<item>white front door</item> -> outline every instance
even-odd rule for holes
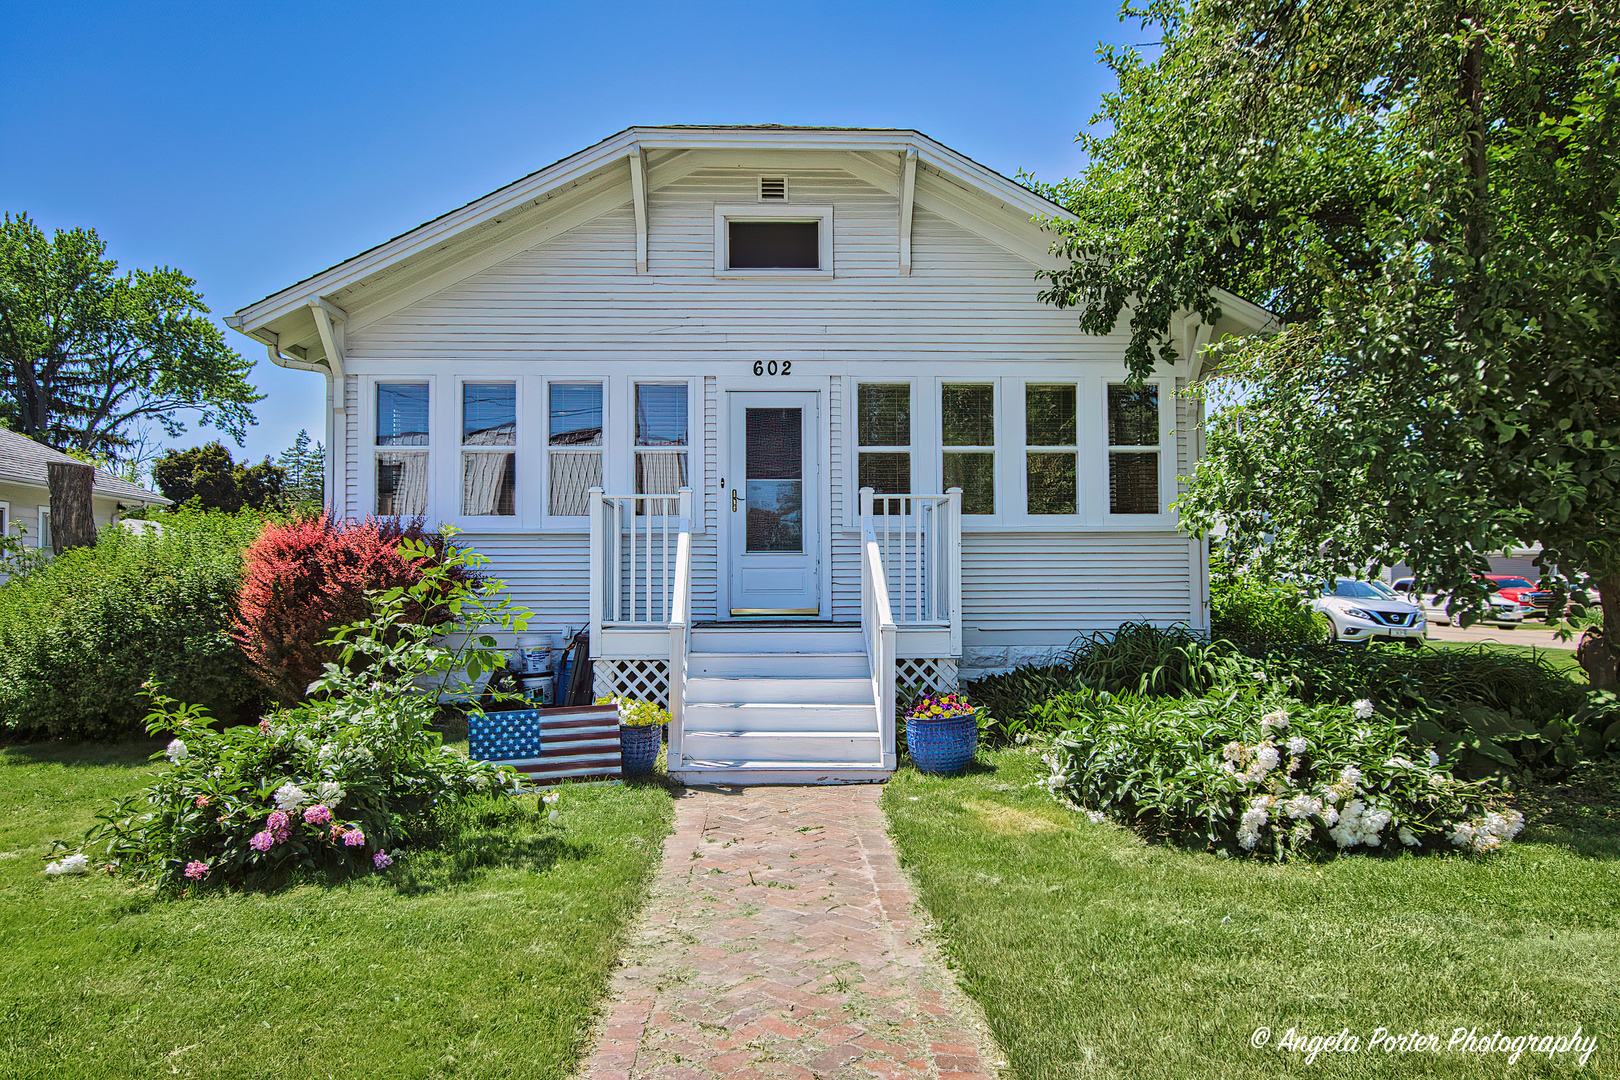
[[[733,392],[729,394],[730,453],[720,505],[727,522],[730,563],[730,615],[734,617],[815,616],[820,614],[820,486],[818,472],[818,394],[814,392]]]

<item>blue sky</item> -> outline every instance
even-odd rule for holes
[[[913,127],[1010,176],[1024,168],[1047,180],[1074,173],[1082,160],[1072,140],[1113,82],[1095,58],[1098,42],[1140,42],[1140,27],[1118,22],[1116,3],[782,4],[313,4],[13,3],[0,36],[0,210],[29,212],[44,228],[94,226],[123,267],[172,265],[196,278],[216,318],[635,123],[767,123]],[[319,376],[274,368],[254,342],[227,330],[230,345],[257,362],[253,380],[266,395],[245,448],[255,458],[283,450],[302,426],[318,434],[323,387]],[[215,437],[193,425],[182,446]]]

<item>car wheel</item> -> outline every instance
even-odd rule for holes
[[[1326,644],[1335,645],[1340,643],[1340,639],[1337,627],[1330,619],[1330,623],[1326,637]]]

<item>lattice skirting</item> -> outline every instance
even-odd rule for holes
[[[645,659],[611,660],[599,659],[594,662],[593,677],[593,699],[619,695],[633,699],[653,702],[667,709],[669,704],[668,683],[668,661]]]
[[[918,694],[954,692],[959,688],[957,660],[951,658],[897,658],[895,662],[896,672],[896,705],[903,710]]]

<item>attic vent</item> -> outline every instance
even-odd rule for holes
[[[762,176],[759,180],[759,201],[785,201],[787,197],[787,182],[785,177],[772,177]]]

